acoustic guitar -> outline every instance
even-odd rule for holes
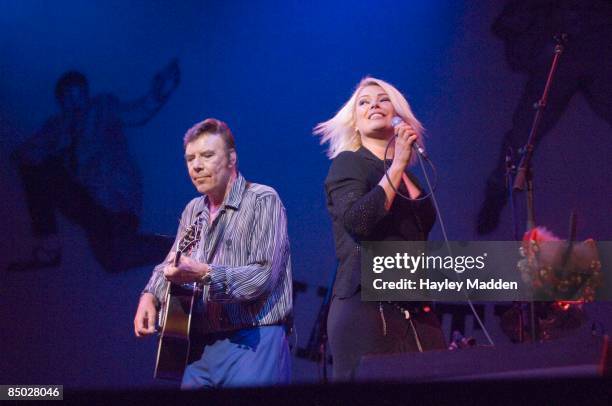
[[[190,347],[190,336],[193,307],[197,291],[196,284],[176,284],[168,282],[165,295],[165,299],[160,310],[158,323],[160,327],[160,332],[154,377],[160,379],[181,380],[185,368],[189,359]],[[175,267],[179,263],[181,252],[178,250],[175,260]]]
[[[160,334],[154,377],[162,379],[181,380],[186,365],[202,355],[197,353],[198,348],[201,348],[204,325],[203,320],[199,317],[192,317],[195,301],[203,293],[202,288],[198,283],[184,284],[176,284],[168,282],[166,287],[165,300],[160,310],[158,322]],[[187,229],[179,244],[173,265],[178,266],[182,253],[188,253],[197,246],[202,226],[200,217]],[[208,263],[210,263],[221,239],[225,225],[223,224],[209,254]]]
[[[190,336],[193,310],[197,291],[197,284],[175,284],[168,281],[162,306],[158,315],[158,323],[159,339],[154,378],[176,380],[181,380],[189,357],[191,340]],[[178,266],[183,253],[187,254],[197,246],[199,236],[202,226],[201,219],[196,219],[192,225],[188,227],[178,245],[174,260],[174,267]]]

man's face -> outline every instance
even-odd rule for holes
[[[235,170],[236,158],[236,154],[234,150],[227,150],[225,143],[219,135],[213,134],[205,134],[187,144],[185,148],[185,158],[189,174],[193,184],[200,193],[205,194],[217,199],[222,198],[225,194],[228,183]]]
[[[63,110],[69,113],[75,113],[82,112],[86,109],[88,100],[88,95],[86,89],[80,86],[68,86],[63,90],[62,95],[61,106]]]

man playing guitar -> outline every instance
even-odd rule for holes
[[[177,307],[184,310],[189,332],[189,355],[180,386],[184,389],[271,385],[290,383],[290,355],[286,335],[292,319],[292,290],[290,253],[285,210],[277,193],[268,186],[247,182],[237,168],[237,157],[233,135],[225,122],[210,118],[197,124],[187,131],[184,140],[186,162],[190,178],[201,196],[194,199],[184,209],[174,245],[163,263],[156,266],[148,283],[142,293],[134,321],[135,336],[142,337],[155,333],[159,307],[172,297],[173,291],[187,291],[191,298]],[[158,373],[162,359],[162,343],[159,344]],[[169,331],[170,320],[163,320],[163,329]]]

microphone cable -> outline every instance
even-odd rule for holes
[[[426,156],[424,156],[412,143],[412,147],[417,151],[414,151],[417,155],[422,172],[430,192],[422,197],[415,199],[409,197],[400,192],[392,183],[388,173],[387,160],[387,153],[391,143],[395,140],[396,136],[390,138],[385,149],[385,154],[383,160],[385,175],[391,187],[398,195],[407,200],[412,201],[419,201],[424,200],[430,197],[434,205],[435,210],[437,214],[443,236],[447,249],[451,257],[453,256],[446,230],[442,214],[435,194],[435,190],[438,180],[437,171],[432,161]],[[467,294],[464,292],[468,304],[478,324],[481,328],[487,340],[491,346],[495,346],[494,342],[480,317],[477,312],[472,301]],[[424,160],[428,162],[435,176],[435,181],[433,187],[425,167]],[[456,279],[462,282],[462,279],[458,273],[454,272]]]

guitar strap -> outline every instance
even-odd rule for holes
[[[185,255],[190,255],[193,250],[197,250],[200,245],[204,218],[200,213],[191,225],[187,228],[185,233],[178,243],[177,250],[178,251]],[[230,221],[233,210],[229,211],[223,208],[223,212],[218,215],[214,223],[217,222],[219,228],[216,232],[214,241],[209,253],[206,257],[206,263],[210,264],[214,257],[219,245],[219,243],[223,238],[226,226]]]
[[[215,221],[220,222],[222,215],[227,217],[223,219],[223,223],[219,227],[221,228],[217,232],[216,236],[210,251],[206,259],[208,265],[212,262],[220,241],[223,239],[224,232],[227,225],[230,221],[233,213],[234,213],[235,209],[231,209],[229,212],[225,207],[222,212],[218,215]],[[245,190],[250,188],[251,183],[250,182],[246,182]]]
[[[210,264],[213,260],[220,243],[223,239],[225,229],[230,220],[234,210],[229,211],[223,208],[223,212],[218,214],[216,221],[219,228],[216,231],[212,246],[206,258],[206,263]],[[202,314],[208,312],[206,300],[196,300],[194,304],[194,308],[193,310],[194,314]],[[197,341],[204,337],[205,331],[198,331],[197,326],[204,327],[201,325],[196,323],[192,328],[195,333],[191,335],[191,339]],[[204,297],[207,295],[207,286],[203,286],[200,284],[194,284],[194,294],[199,291]],[[199,344],[197,344],[191,348],[199,348]],[[197,354],[190,353],[190,358]]]
[[[219,226],[220,228],[218,229],[210,251],[206,258],[207,264],[210,264],[213,259],[219,245],[219,243],[223,238],[224,232],[227,224],[229,223],[233,210],[229,211],[223,208],[223,212],[218,215],[216,221],[220,222],[222,216],[226,215],[227,217],[222,220],[224,220]]]

